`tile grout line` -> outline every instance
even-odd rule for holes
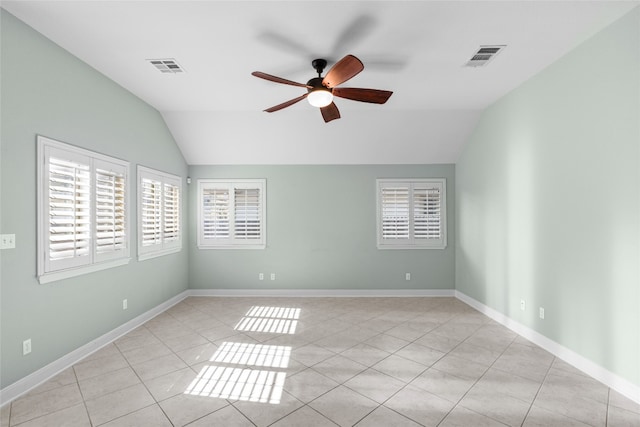
[[[110,422],[117,419],[122,418],[138,411],[155,405],[161,410],[163,414],[170,423],[174,425],[153,395],[137,372],[133,367],[133,365],[131,364],[115,341],[113,343],[119,353],[126,362],[128,366],[140,382],[140,383],[145,389],[153,399],[155,403],[135,410],[129,413],[120,416],[104,423]],[[155,337],[152,331],[145,326],[146,322],[142,326]],[[132,387],[136,385],[130,386]]]
[[[367,396],[362,395],[361,393],[345,384],[348,380],[339,385],[341,385],[358,394],[368,399],[373,401],[378,404],[374,409],[365,415],[359,420],[353,425],[355,425],[360,422],[376,410],[382,406],[407,419],[415,421],[405,415],[383,405],[388,401],[403,390],[410,385],[413,380],[428,370],[436,363],[443,358],[460,345],[468,339],[472,334],[466,338],[455,346],[448,352],[441,352],[444,354],[430,365],[425,367],[425,369],[419,374],[413,377],[411,381],[407,382],[397,391],[387,398],[384,402],[380,403],[377,402]],[[461,314],[453,317],[445,322],[441,323],[436,327],[415,338],[413,341],[409,341],[403,346],[393,352],[387,352],[386,350],[378,349],[389,354],[385,357],[371,366],[366,366],[368,368],[350,378],[354,378],[361,373],[369,369],[372,369],[382,374],[387,375],[383,372],[379,371],[373,367],[377,364],[387,359],[393,355],[395,355],[404,359],[405,358],[396,354],[399,351],[403,349],[412,344],[417,344],[416,341],[439,327],[446,324],[450,322],[454,319],[463,315]],[[397,337],[385,333],[394,328],[405,324],[414,319],[420,315],[416,315],[411,318],[404,321],[390,328],[384,332],[381,332],[368,339],[370,339],[382,335],[389,336],[394,338],[405,339]],[[360,344],[364,344],[364,340],[359,343],[353,346],[348,348],[350,349]],[[404,381],[398,378],[391,376],[393,378],[404,383]],[[474,332],[475,332],[483,326],[481,325],[476,328]],[[441,420],[440,419],[439,425],[446,417],[450,412]],[[405,359],[419,364],[422,364],[409,359]],[[349,349],[345,349],[341,354]],[[330,391],[326,391],[323,395],[329,392]],[[506,351],[506,347],[502,352]],[[440,350],[433,349],[432,350],[438,351]],[[424,346],[426,347],[431,349],[430,347]],[[474,387],[472,385],[470,388]],[[511,341],[515,340],[515,338]]]
[[[495,360],[488,367],[478,379],[471,385],[454,405],[450,411],[443,418],[437,425],[436,427],[440,425],[453,411],[467,395],[472,388],[477,384],[504,354],[515,341],[517,337],[517,335],[512,338],[510,342]],[[449,354],[469,339],[473,334],[472,334],[450,350],[447,354]],[[486,417],[503,424],[505,424],[496,419],[485,414],[478,414]],[[475,413],[477,412],[467,408],[464,409],[470,410]]]
[[[450,353],[441,352],[444,354],[430,365],[425,367],[425,369],[415,376],[408,382],[399,390],[393,394],[380,405],[402,416],[423,426],[423,424],[414,420],[399,412],[389,407],[383,405],[406,388],[409,387],[414,380],[429,370],[439,361],[443,358]],[[432,331],[429,331],[417,338],[413,341],[404,346],[397,351],[399,351],[404,348],[413,343]],[[440,421],[438,424],[444,420],[448,414],[448,412]],[[422,391],[433,394],[425,390]],[[438,351],[440,350],[432,349]],[[420,388],[415,386],[413,387]],[[461,343],[457,344],[460,345]],[[397,356],[402,357],[403,356]],[[391,353],[394,354],[396,353]],[[408,360],[410,359],[405,359]]]
[[[399,351],[412,344],[416,344],[416,341],[433,330],[430,330],[417,337],[413,341],[409,341],[404,345],[393,352],[389,352],[372,346],[372,347],[385,352],[389,354],[379,361],[372,365],[366,367],[366,369],[355,375],[341,384],[339,384],[358,394],[370,400],[374,401],[377,405],[373,410],[366,414],[353,425],[356,425],[376,410],[383,406],[387,409],[392,411],[403,417],[415,422],[415,421],[405,415],[398,412],[384,405],[388,401],[403,390],[410,385],[413,380],[428,370],[448,353],[442,353],[444,354],[429,366],[425,366],[425,369],[421,371],[418,375],[414,376],[411,381],[407,382],[390,375],[393,378],[404,383],[405,383],[401,388],[386,399],[381,403],[379,403],[346,385],[346,382],[353,378],[370,369],[387,376],[387,374],[374,368],[374,366],[394,355],[395,355],[409,361],[422,365],[421,363],[405,358],[396,354]],[[383,335],[403,340],[405,339],[390,335],[385,333],[389,330],[409,322],[411,320],[407,320],[383,332],[381,332],[368,339]],[[352,348],[360,344],[364,344],[366,340],[349,348]],[[411,319],[414,319],[418,316],[415,316]],[[349,350],[347,349],[342,352]]]
[[[26,423],[31,422],[62,411],[66,410],[75,406],[80,405],[80,403],[73,404],[69,404],[69,406],[62,407],[50,412],[44,413],[35,417],[25,420],[17,424],[12,424],[12,407],[15,402],[20,399],[15,399],[17,400],[13,401],[8,405],[9,409],[9,421],[8,426],[13,427],[18,427]],[[66,384],[55,387],[49,390],[34,394],[30,396],[26,395],[20,396],[23,398],[34,397],[38,395],[43,394],[57,390],[69,386],[74,385],[74,383],[69,383],[71,384]],[[89,420],[90,424],[93,425],[92,421],[88,415],[88,411],[75,372],[73,369],[74,378],[76,379],[75,385],[77,386],[81,399]],[[66,369],[71,369],[74,367],[70,367]]]
[[[76,372],[74,366],[76,365],[72,365],[71,368],[73,372],[74,377],[80,393],[85,411],[87,415],[87,419],[88,419],[91,426],[93,427],[94,425],[93,421],[91,419],[84,395],[80,386],[80,383]]]
[[[155,403],[172,426],[175,426],[174,422],[173,422],[160,403],[149,389],[146,384],[138,374],[123,354],[123,356],[127,362],[130,366],[132,370],[138,377],[140,381],[156,403]],[[192,366],[182,359],[171,347],[167,346],[165,342],[151,330],[145,327],[151,334],[170,350],[172,354],[184,363],[187,367],[189,369],[197,375],[198,373],[194,370]],[[181,321],[170,313],[167,313],[168,310],[164,312],[169,316],[171,316],[174,322],[178,322],[182,326],[183,326],[206,339],[209,343],[213,344],[212,342],[202,335],[186,325]],[[210,415],[228,406],[232,406],[231,402],[227,399],[225,399],[228,405],[218,409],[206,414],[199,418],[190,421],[187,425],[192,423],[200,419]],[[173,373],[186,368],[181,368],[150,379],[151,380],[166,375]],[[168,397],[164,400],[168,400],[175,396]],[[186,348],[189,349],[197,347],[197,346]]]
[[[526,421],[541,390],[552,368],[554,363],[557,358],[554,355],[554,357],[548,368],[542,381],[541,381],[539,386],[533,398],[529,407],[521,424],[522,427]]]
[[[608,388],[607,391],[607,402],[605,414],[605,427],[608,427],[609,419],[610,402],[611,394],[611,388]]]
[[[127,363],[129,367],[136,376],[147,391],[154,401],[154,405],[158,407],[168,421],[173,425],[175,425],[166,412],[162,407],[160,403],[153,394],[138,373],[134,368],[115,341],[114,344],[120,353]],[[143,327],[153,336],[160,341],[163,345],[167,347],[172,354],[185,363],[185,365],[195,373],[197,374],[190,365],[189,365],[176,354],[174,350],[165,344],[164,340],[157,336],[152,330],[145,326],[147,322],[140,327]],[[175,323],[177,322],[189,329],[193,331],[193,329],[187,326],[181,321],[174,316],[170,313],[167,313],[169,309],[159,314],[165,314],[171,317]],[[128,414],[125,414],[117,418],[121,418],[130,414],[146,408],[153,405],[150,405],[143,408],[140,408]],[[163,374],[164,375],[179,371],[180,369]],[[155,359],[151,359],[140,363],[145,363],[149,361]],[[163,375],[152,378],[150,380],[157,378]],[[157,358],[164,357],[165,356],[161,356]],[[211,415],[207,414],[203,416]],[[168,400],[169,398],[164,400]]]

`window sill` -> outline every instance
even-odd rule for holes
[[[240,249],[257,250],[266,249],[266,245],[198,245],[198,249],[203,250],[221,250],[219,249],[226,250],[236,250]]]
[[[421,246],[414,245],[377,245],[377,250],[434,250],[432,249],[441,250],[446,249],[446,245]]]
[[[107,261],[97,264],[52,272],[46,273],[38,277],[39,283],[41,284],[45,284],[57,281],[103,270],[128,264],[130,260],[130,257]]]

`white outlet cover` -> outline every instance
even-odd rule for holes
[[[31,339],[29,339],[24,341],[23,342],[23,355],[27,355],[27,354],[31,353]]]
[[[0,238],[0,249],[10,249],[15,248],[15,234],[2,234]]]

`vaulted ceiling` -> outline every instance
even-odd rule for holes
[[[352,164],[455,163],[484,109],[639,4],[631,1],[297,1],[34,1],[2,1],[3,8],[160,111],[189,164]],[[330,66],[348,53],[359,57],[365,65],[364,71],[342,86],[386,89],[395,92],[385,105],[373,105],[336,98],[342,118],[328,123],[305,101],[272,114],[261,111],[302,94],[306,89],[269,82],[251,76],[251,71],[261,71],[303,83],[316,75],[310,63],[315,58],[326,58]],[[463,67],[481,45],[507,45],[486,67]],[[183,73],[161,73],[147,60],[172,58],[185,69]]]

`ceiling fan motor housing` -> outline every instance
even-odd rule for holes
[[[323,85],[323,78],[321,77],[311,78],[307,83],[308,88],[308,92],[311,92],[319,89],[328,91],[332,91],[331,89]]]

